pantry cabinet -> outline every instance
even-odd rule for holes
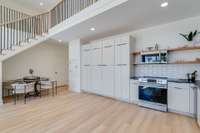
[[[104,96],[106,96],[129,102],[130,100],[130,89],[129,85],[130,72],[129,68],[130,56],[130,51],[129,47],[130,43],[129,40],[129,36],[124,35],[126,36],[120,35],[122,36],[112,37],[91,42],[91,44],[87,46],[83,46],[82,51],[82,64],[83,68],[82,73],[82,87],[85,88],[90,88],[88,89],[83,89],[89,92]]]

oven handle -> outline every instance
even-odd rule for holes
[[[184,89],[179,87],[174,87],[176,89],[180,89],[178,90]]]
[[[155,86],[143,85],[139,85],[138,88],[140,88],[144,90],[144,89],[149,88],[153,88],[151,87],[163,89],[167,89],[167,87],[161,87]]]

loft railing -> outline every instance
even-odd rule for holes
[[[98,1],[100,0],[64,0],[62,1],[50,11],[51,26],[50,24],[51,28],[52,27],[60,23],[70,17],[74,15],[93,4]]]
[[[11,20],[10,18],[9,20],[9,14],[8,12],[8,16],[4,15],[0,17],[1,18],[0,29],[0,53],[1,55],[4,50],[12,50],[14,46],[19,46],[24,42],[29,42],[30,39],[36,39],[36,36],[40,36],[44,34],[44,33],[48,33],[49,29],[65,20],[79,12],[89,6],[98,1],[99,0],[63,0],[50,11],[50,12],[34,16],[17,17],[14,15]],[[7,11],[2,14],[6,13]],[[5,17],[6,19],[3,18]]]
[[[31,39],[35,39],[37,35],[42,35],[43,33],[47,33],[49,29],[49,13],[45,13],[47,14],[42,14],[37,16],[29,17],[21,19],[8,23],[4,23],[1,25],[0,26],[0,52],[1,54],[3,50],[10,50],[15,46],[20,46],[22,42],[27,42]]]
[[[26,17],[30,17],[31,16],[24,13],[11,9],[4,6],[0,5],[0,24],[12,22],[10,21],[16,21],[14,20],[21,19]]]

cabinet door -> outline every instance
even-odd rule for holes
[[[190,84],[190,90],[189,88],[190,94],[190,113],[194,115],[198,112],[196,112],[197,110],[197,106],[196,108],[197,103],[197,99],[196,101],[197,97],[197,87],[195,86],[196,85]]]
[[[122,95],[120,94],[122,94],[121,89],[121,73],[120,69],[121,71],[120,66],[115,66],[115,83],[114,96],[115,98],[121,100],[122,99]]]
[[[189,104],[190,106],[189,100],[190,102],[189,93],[189,84],[179,83],[169,83],[168,90],[168,108],[173,110],[176,111],[184,113],[189,113],[189,107],[190,109]]]
[[[101,90],[102,84],[101,86],[102,76],[102,72],[100,67],[92,67],[91,72],[91,89],[90,89],[92,93],[99,94],[101,94]]]
[[[121,63],[121,59],[120,55],[121,57],[120,45],[118,44],[116,45],[115,46],[115,63],[116,65],[120,65]]]
[[[130,59],[129,58],[129,45],[125,43],[124,44],[120,44],[120,64],[129,64]]]
[[[114,50],[114,41],[110,40],[106,40],[103,42],[103,46],[102,59],[103,57],[102,61],[103,63],[101,64],[108,65],[114,65],[114,55],[115,57]]]
[[[116,65],[120,65],[129,64],[129,59],[130,61],[129,56],[129,45],[127,44],[119,44],[115,46],[115,63]]]
[[[114,97],[114,70],[113,66],[104,66],[102,69],[102,95],[110,97]]]
[[[128,65],[122,65],[120,68],[120,72],[121,72],[120,76],[121,84],[122,100],[129,102],[130,100],[130,89],[129,84],[130,86],[129,80],[130,82],[129,75],[129,69]]]
[[[86,46],[82,46],[81,58],[81,62],[82,66],[85,66],[90,65],[90,61],[91,57],[90,59],[91,55],[91,50],[89,45],[84,45]]]
[[[200,88],[198,88],[197,92],[198,90],[197,95],[197,116],[199,127],[200,125]]]
[[[81,86],[82,90],[87,91],[85,92],[90,92],[90,82],[91,84],[90,79],[90,67],[83,67],[81,71]]]
[[[92,56],[92,64],[95,66],[101,65],[102,63],[102,47],[101,42],[95,42],[93,45],[92,52],[91,50],[91,55],[89,56]]]
[[[138,104],[138,91],[139,81],[137,80],[130,80],[130,102],[133,103]]]

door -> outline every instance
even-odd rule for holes
[[[179,83],[169,83],[168,88],[168,108],[173,110],[176,111],[184,113],[189,113],[189,110],[190,106],[189,108],[190,103],[188,102],[190,102],[189,93],[189,84]]]
[[[103,66],[102,69],[102,95],[110,97],[114,97],[114,70],[113,66]]]

